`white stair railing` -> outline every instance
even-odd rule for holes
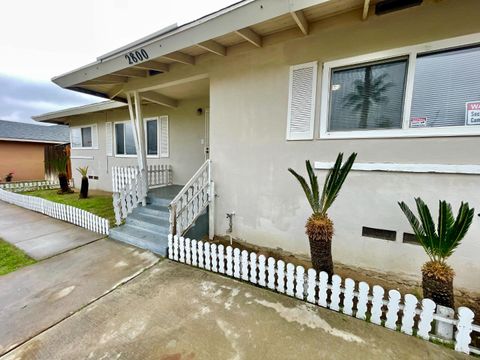
[[[139,171],[138,168],[134,168],[131,172],[128,173],[130,177],[126,180],[124,185],[115,184],[116,190],[113,194],[113,201],[116,223],[119,226],[125,218],[141,203],[145,204],[147,194],[147,190],[145,184],[146,171]]]
[[[170,212],[170,233],[175,234],[182,235],[193,225],[196,220],[212,201],[214,194],[213,195],[214,184],[211,178],[211,163],[208,159],[198,170],[172,201],[169,206]]]
[[[161,165],[148,165],[147,169],[148,179],[148,183],[149,189],[168,185],[172,184],[173,179],[172,174],[172,169],[170,165],[163,164]],[[138,166],[123,166],[125,167],[114,166],[112,169],[112,192],[118,192],[128,184],[130,183],[132,178],[135,177],[139,170]]]

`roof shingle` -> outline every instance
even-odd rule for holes
[[[69,143],[69,131],[68,126],[61,125],[49,126],[30,124],[10,121],[0,120],[0,139],[6,139],[31,141],[40,142],[44,142]]]

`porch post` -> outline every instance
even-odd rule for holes
[[[141,98],[137,90],[134,92],[135,108],[135,113],[137,132],[138,136],[139,152],[137,153],[139,158],[141,158],[142,165],[141,169],[143,170],[145,191],[149,190],[148,189],[148,173],[146,155],[145,133],[143,116],[142,112],[141,103]]]

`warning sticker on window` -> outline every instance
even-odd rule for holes
[[[472,102],[466,102],[466,124],[469,125],[480,125],[480,101],[476,101]]]
[[[427,117],[412,117],[410,120],[410,127],[412,128],[416,128],[427,127]]]

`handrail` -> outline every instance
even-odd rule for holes
[[[202,165],[195,173],[181,190],[169,204],[170,216],[170,233],[182,234],[190,228],[208,205],[211,204],[213,195],[212,196],[213,183],[211,180],[211,164],[210,160],[206,160]]]
[[[210,166],[210,159],[207,159],[202,165],[184,186],[180,191],[170,203],[170,205],[171,205],[177,202],[183,196],[187,189],[189,189],[192,185],[197,179],[200,174],[204,171],[205,167]],[[210,181],[210,171],[209,173],[209,183]]]

